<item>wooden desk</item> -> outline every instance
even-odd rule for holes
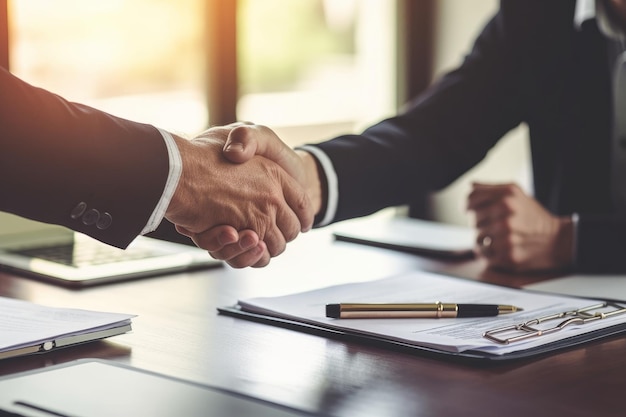
[[[159,277],[75,291],[7,274],[0,274],[0,294],[43,304],[131,313],[136,314],[133,333],[53,353],[0,361],[0,376],[86,357],[104,358],[202,383],[228,388],[279,403],[338,416],[616,416],[626,414],[622,393],[626,383],[626,338],[620,337],[534,360],[488,367],[471,366],[354,343],[349,343],[216,314],[216,307],[235,304],[238,298],[285,294],[348,281],[377,279],[414,268],[441,271],[486,281],[520,286],[546,277],[509,276],[485,270],[483,263],[476,260],[450,263],[348,243],[334,242],[327,229],[305,234],[289,245],[285,254],[273,260],[268,268],[237,270],[227,267],[198,272]]]

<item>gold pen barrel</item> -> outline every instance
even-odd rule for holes
[[[458,309],[456,304],[436,302],[438,303],[425,303],[421,304],[405,303],[380,304],[372,303],[368,303],[340,304],[340,317],[343,318],[453,318],[457,316]]]

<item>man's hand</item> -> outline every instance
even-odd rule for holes
[[[179,232],[190,237],[199,247],[212,251],[219,240],[231,244],[235,235],[239,246],[262,256],[254,262],[260,265],[269,263],[269,256],[276,256],[284,251],[286,242],[293,240],[300,231],[306,231],[311,228],[314,216],[310,201],[302,186],[275,163],[266,158],[255,156],[245,164],[235,165],[226,160],[222,154],[224,145],[232,127],[221,127],[210,129],[191,141],[175,137],[183,162],[183,172],[177,188],[164,217],[176,225]],[[215,236],[205,234],[209,230],[216,230]]]
[[[477,231],[478,252],[487,258],[489,266],[517,272],[562,269],[570,266],[573,261],[573,225],[570,217],[557,217],[552,215],[534,199],[526,194],[515,184],[499,184],[493,185],[473,183],[473,189],[468,198],[468,210],[474,211]]]
[[[316,162],[312,156],[306,152],[292,150],[270,129],[264,126],[249,124],[242,124],[232,130],[229,134],[224,147],[224,156],[231,161],[246,165],[255,155],[264,157],[277,163],[299,183],[303,186],[313,209],[313,215],[318,213],[322,205],[322,189]],[[210,247],[209,252],[214,258],[224,260],[231,266],[238,268],[249,266],[257,267],[266,265],[269,260],[269,254],[263,250],[264,238],[258,236],[251,230],[237,230],[233,228],[218,227],[208,231],[204,234],[204,238]],[[255,247],[252,242],[259,242]]]

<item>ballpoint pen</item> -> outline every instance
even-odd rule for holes
[[[437,302],[435,303],[350,303],[326,304],[326,317],[333,318],[437,318],[486,317],[523,311],[523,309],[512,305],[484,304],[468,304],[446,303]]]

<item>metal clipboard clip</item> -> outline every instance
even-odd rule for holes
[[[614,302],[604,302],[574,310],[557,313],[530,320],[524,323],[507,326],[490,330],[483,333],[483,337],[500,344],[508,344],[556,332],[561,330],[568,325],[583,324],[594,321],[621,314],[626,313],[626,307]],[[538,327],[543,323],[561,319],[565,319],[552,327],[542,328]],[[607,308],[611,310],[605,311],[598,311]]]

